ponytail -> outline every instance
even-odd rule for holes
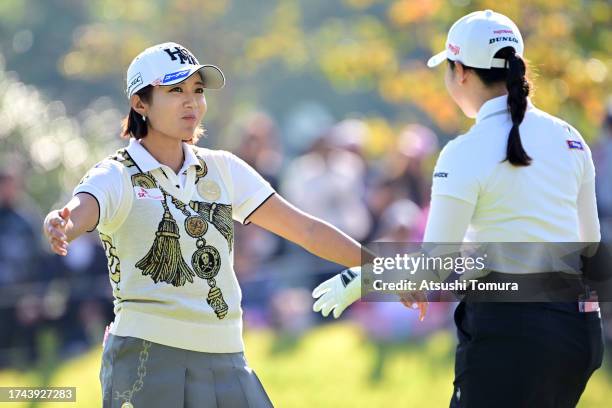
[[[512,122],[512,127],[509,133],[506,150],[506,158],[502,161],[507,161],[514,166],[530,166],[532,158],[527,154],[522,145],[519,131],[519,127],[524,118],[527,107],[527,98],[529,94],[531,86],[526,76],[526,63],[516,52],[513,47],[504,47],[497,52],[493,57],[506,60],[506,68],[495,68],[487,69],[464,66],[464,68],[473,70],[482,82],[487,86],[493,86],[505,82],[508,94],[507,102]],[[454,62],[449,59],[448,62],[452,71],[454,68]]]
[[[508,106],[512,121],[512,127],[510,131],[508,139],[505,159],[515,166],[526,166],[530,165],[532,158],[527,154],[522,145],[519,131],[519,127],[524,118],[527,107],[527,97],[529,94],[530,86],[525,76],[526,71],[526,67],[522,58],[515,53],[511,53],[507,59],[508,67],[508,73],[506,79],[506,85],[508,92]]]

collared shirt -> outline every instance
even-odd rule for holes
[[[90,169],[72,193],[76,194],[82,192],[92,195],[98,202],[100,211],[98,227],[103,233],[113,229],[116,223],[121,221],[129,209],[131,201],[128,197],[134,194],[129,176],[124,170],[122,165],[113,160],[105,159]],[[230,152],[197,148],[203,156],[216,162],[220,160],[227,162],[233,186],[233,208],[235,220],[248,225],[247,218],[274,192],[273,188],[248,164]],[[126,149],[143,172],[151,172],[158,182],[169,192],[178,197],[183,197],[187,202],[195,189],[195,174],[200,163],[190,145],[183,143],[185,159],[178,176],[167,166],[160,163],[136,140],[132,138]]]
[[[506,116],[510,113],[508,112],[507,99],[507,95],[503,95],[498,97],[490,99],[483,104],[479,110],[475,119],[476,124],[477,124],[490,117],[501,115]],[[528,97],[527,102],[527,110],[535,108],[534,107],[530,99]]]
[[[108,258],[109,277],[115,299],[115,319],[109,331],[115,335],[135,337],[178,348],[204,352],[238,352],[243,351],[241,293],[233,266],[233,220],[248,224],[247,218],[274,193],[272,187],[249,165],[229,152],[200,148],[183,144],[185,159],[179,175],[153,158],[141,144],[133,139],[127,149],[127,160],[122,155],[104,160],[89,171],[73,193],[88,193],[99,202],[100,212],[98,228]]]
[[[505,161],[508,137],[512,124],[507,105],[507,95],[486,101],[478,112],[474,126],[465,134],[459,136],[447,144],[440,153],[433,175],[432,202],[438,196],[446,196],[461,200],[475,207],[469,225],[467,239],[478,242],[581,242],[579,216],[579,193],[594,182],[595,172],[590,150],[579,132],[565,122],[538,109],[529,102],[524,119],[519,128],[521,141],[526,152],[533,160],[530,166],[516,167]],[[591,230],[586,236],[596,238],[600,232]],[[595,201],[594,193],[589,195],[587,202]],[[439,238],[441,234],[428,234]]]
[[[189,148],[187,144],[183,143],[184,161],[181,168],[177,174],[169,167],[158,162],[137,139],[131,138],[127,150],[131,157],[139,164],[140,168],[143,172],[149,172],[161,168],[163,172],[167,177],[171,183],[179,188],[184,187],[188,170],[191,168],[199,165],[198,159],[192,149]]]

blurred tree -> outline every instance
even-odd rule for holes
[[[255,105],[268,96],[265,88],[282,89],[294,100],[300,98],[302,81],[312,81],[315,90],[327,95],[326,86],[345,95],[338,113],[345,114],[356,108],[375,112],[390,111],[392,120],[401,119],[405,112],[415,108],[446,133],[456,132],[468,123],[448,101],[441,78],[443,69],[427,70],[424,63],[428,56],[443,48],[446,32],[454,20],[473,10],[492,8],[506,14],[518,22],[526,41],[526,56],[531,62],[536,79],[537,90],[534,99],[543,109],[571,120],[589,137],[594,136],[595,125],[603,113],[605,100],[610,90],[611,59],[607,47],[612,36],[610,21],[612,12],[608,2],[600,0],[538,0],[533,2],[478,0],[401,0],[391,1],[369,0],[347,0],[336,2],[286,0],[257,2],[257,6],[246,0],[203,2],[97,0],[90,3],[90,21],[75,32],[72,48],[63,57],[64,74],[69,78],[96,78],[123,74],[124,68],[137,52],[149,44],[171,38],[184,42],[228,71],[232,94],[224,93],[220,102],[228,119],[236,100],[245,96]],[[365,91],[369,95],[367,104],[351,104],[350,98]],[[328,83],[317,81],[322,76]]]
[[[34,85],[56,102],[44,102],[35,89],[20,87],[23,98],[21,115],[36,117],[36,138],[11,137],[12,143],[21,143],[21,151],[45,151],[36,165],[64,183],[100,157],[96,150],[98,141],[116,140],[119,113],[128,111],[124,93],[125,69],[133,57],[148,45],[169,40],[183,43],[205,62],[221,66],[229,79],[225,90],[209,93],[209,109],[205,122],[210,137],[203,143],[219,145],[231,139],[232,122],[245,111],[264,108],[283,123],[298,106],[311,100],[322,104],[338,119],[358,113],[372,124],[371,138],[385,128],[384,135],[395,134],[405,123],[416,121],[432,126],[447,137],[467,129],[470,123],[450,101],[443,86],[443,68],[431,70],[424,65],[428,57],[443,48],[447,31],[455,20],[473,10],[492,8],[513,18],[522,30],[536,88],[534,102],[542,108],[571,122],[589,139],[594,137],[611,87],[612,59],[608,50],[612,39],[612,9],[608,0],[535,0],[530,2],[481,0],[343,0],[333,2],[309,0],[223,0],[207,1],[185,0],[93,0],[86,3],[72,0],[7,0],[0,2],[0,46],[8,71],[17,71],[23,82]],[[392,144],[386,135],[384,142],[368,143],[370,155],[382,155]],[[82,166],[64,147],[68,142],[77,152],[80,145],[88,154]],[[58,186],[46,182],[36,194],[45,195]],[[6,96],[17,77],[4,77]],[[1,105],[12,113],[17,110],[8,102]],[[57,157],[70,157],[68,163]]]
[[[65,199],[93,161],[101,159],[110,153],[109,148],[113,146],[112,136],[118,133],[119,114],[108,98],[101,98],[96,100],[76,117],[67,117],[62,101],[48,102],[32,85],[28,86],[19,81],[14,73],[6,73],[0,69],[0,143],[2,147],[0,154],[0,162],[2,166],[14,166],[24,172],[27,190],[36,203],[46,210],[60,198]]]

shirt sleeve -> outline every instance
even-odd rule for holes
[[[593,160],[591,151],[588,145],[583,140],[584,150],[585,148],[586,157],[583,176],[582,180],[582,184],[590,183],[591,182],[595,183],[595,168]]]
[[[97,227],[102,230],[108,229],[108,227],[114,224],[121,212],[123,199],[126,195],[123,190],[124,185],[122,171],[110,161],[106,160],[99,163],[89,170],[73,191],[73,195],[80,193],[86,193],[94,197],[98,203],[99,209],[99,215]]]
[[[592,180],[585,182],[581,185],[577,200],[577,204],[579,227],[579,231],[581,242],[600,242],[601,238],[600,227],[596,200],[595,185],[594,178]]]
[[[458,250],[459,246],[455,247],[441,244],[454,243],[462,243],[474,212],[475,206],[463,200],[444,195],[437,195],[432,197],[425,233],[423,240],[423,248],[427,253],[438,252],[441,250],[444,256],[457,256],[456,250]],[[437,277],[443,281],[448,278],[450,271],[441,269],[436,271]]]
[[[434,171],[432,185],[432,201],[434,196],[440,195],[447,196],[462,200],[475,205],[477,201],[480,189],[480,184],[477,177],[478,171],[476,167],[477,163],[467,155],[462,155],[462,145],[456,143],[451,140],[442,150],[437,161]]]
[[[578,130],[572,126],[564,122],[563,122],[566,128],[574,140],[578,141],[584,153],[585,161],[584,159],[583,173],[582,177],[581,184],[589,183],[595,179],[595,166],[593,161],[591,149],[590,148]]]
[[[463,200],[443,195],[432,197],[425,233],[423,240],[424,242],[443,243],[447,243],[463,242],[465,234],[471,221],[474,212],[475,206]]]
[[[249,165],[241,159],[233,154],[228,153],[227,158],[229,162],[230,173],[233,185],[232,192],[232,204],[233,218],[243,224],[249,224],[248,217],[258,209],[275,191],[268,182]]]

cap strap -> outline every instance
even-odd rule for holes
[[[508,66],[508,60],[504,59],[497,58],[493,58],[491,64],[491,68],[507,68]]]

